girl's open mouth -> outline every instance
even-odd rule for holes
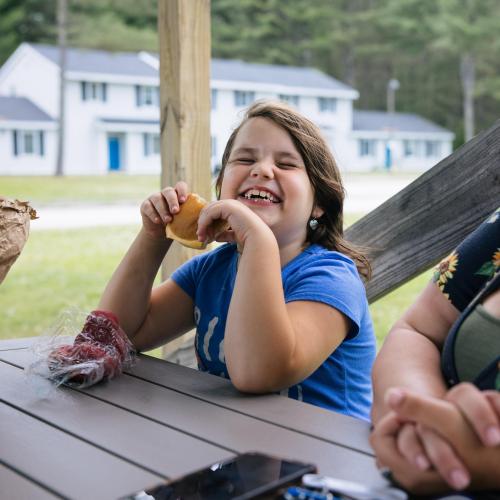
[[[277,204],[281,202],[281,200],[278,196],[271,192],[267,190],[256,188],[251,188],[244,192],[239,194],[238,198],[248,203],[249,202],[252,204],[262,205]]]

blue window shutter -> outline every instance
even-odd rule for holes
[[[19,155],[18,144],[18,134],[17,130],[13,130],[13,148],[14,156],[18,156]]]
[[[39,131],[39,136],[40,152],[40,156],[44,156],[44,133],[43,131]]]
[[[135,90],[136,102],[136,106],[139,107],[140,107],[141,104],[140,99],[140,87],[139,85],[135,85]]]
[[[102,99],[105,103],[107,100],[107,85],[106,83],[102,83]]]
[[[82,101],[86,101],[87,100],[86,87],[86,82],[82,81],[81,84],[81,97]]]
[[[149,151],[148,150],[148,135],[147,133],[143,133],[143,140],[144,156],[148,156]]]

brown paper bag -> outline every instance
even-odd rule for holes
[[[21,253],[29,234],[30,219],[37,219],[35,210],[27,202],[16,200],[13,201],[0,197],[0,283],[2,283],[10,268]]]

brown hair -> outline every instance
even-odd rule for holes
[[[368,280],[371,275],[371,267],[367,258],[353,245],[343,239],[343,205],[345,194],[339,170],[331,152],[318,127],[309,120],[290,107],[282,103],[270,101],[256,101],[246,112],[240,124],[232,133],[226,145],[222,158],[222,165],[215,186],[217,197],[219,199],[225,168],[227,164],[237,135],[243,125],[253,118],[260,117],[269,119],[288,132],[295,146],[303,159],[307,173],[313,189],[316,205],[324,210],[324,214],[318,218],[319,225],[314,231],[308,226],[307,230],[306,241],[319,244],[330,250],[342,252],[353,259],[361,275]]]

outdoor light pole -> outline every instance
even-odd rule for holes
[[[400,82],[396,79],[391,79],[388,81],[387,88],[387,110],[390,114],[395,112],[395,95],[396,91],[400,88]]]

